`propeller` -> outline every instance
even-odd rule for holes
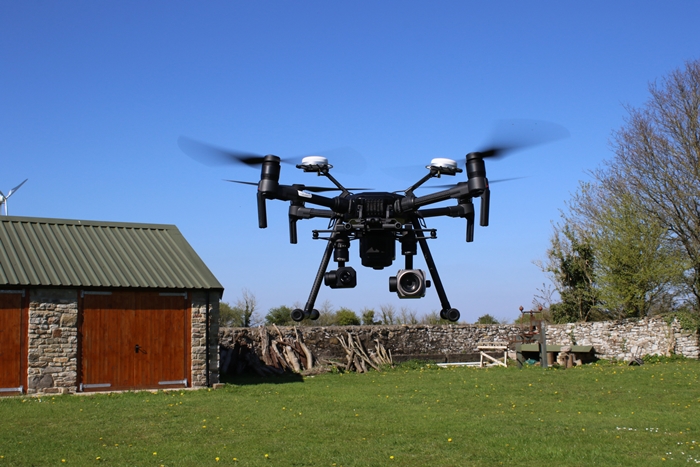
[[[334,191],[343,191],[336,187],[329,187],[311,186],[296,184],[291,186],[297,187],[302,190],[314,193],[318,193]],[[254,186],[258,186],[257,182],[240,181],[236,180],[231,180],[225,179],[224,181],[242,184]],[[371,188],[347,188],[348,191],[362,191],[371,190]]]
[[[427,185],[423,185],[417,188],[420,189],[428,189],[441,188],[443,189],[457,187],[460,183],[464,184],[468,182],[459,182],[453,184]],[[490,180],[488,181],[489,185],[496,183],[500,183],[527,178],[530,178],[525,176],[521,177],[515,177],[502,179]]]
[[[222,166],[234,164],[253,166],[259,166],[263,163],[264,155],[250,152],[233,150],[219,147],[183,136],[179,136],[178,145],[184,153],[201,163],[211,166]],[[337,162],[339,166],[335,169],[341,173],[358,175],[365,171],[366,163],[363,157],[356,151],[350,148],[340,148],[322,151],[326,158]],[[310,155],[280,158],[280,162],[291,165],[299,165],[304,158]]]
[[[218,166],[234,164],[240,164],[252,166],[261,165],[264,159],[264,155],[248,152],[238,151],[222,148],[198,141],[182,136],[178,140],[178,145],[183,152],[192,158],[206,165],[213,166]],[[281,162],[289,164],[301,163],[301,158],[281,158]]]
[[[552,142],[570,137],[568,130],[562,126],[551,122],[527,119],[510,119],[497,121],[493,128],[492,133],[485,148],[475,152],[481,158],[490,158],[499,159],[514,151]]]

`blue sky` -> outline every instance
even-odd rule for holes
[[[311,230],[327,227],[322,219],[299,222],[299,245],[288,244],[286,202],[268,203],[268,230],[257,229],[255,188],[221,181],[226,178],[256,181],[259,171],[244,167],[212,167],[199,164],[179,151],[177,140],[180,134],[230,148],[286,157],[348,146],[361,155],[369,168],[362,174],[335,174],[344,184],[388,191],[404,189],[426,173],[423,167],[434,157],[460,158],[483,145],[495,121],[520,117],[555,122],[567,128],[572,137],[486,163],[489,178],[528,177],[492,187],[491,226],[476,229],[475,243],[465,244],[463,219],[434,219],[427,224],[438,229],[438,239],[429,242],[450,301],[469,323],[486,313],[509,320],[518,317],[518,306],[530,307],[534,294],[548,279],[532,262],[545,257],[552,226],[580,179],[610,156],[610,134],[624,123],[625,105],[643,106],[649,84],[700,55],[700,3],[693,1],[659,2],[389,1],[121,2],[0,0],[0,188],[5,192],[28,177],[29,181],[9,200],[11,215],[94,220],[176,224],[226,288],[224,299],[233,303],[245,287],[257,297],[262,315],[271,307],[306,301],[325,244],[311,239]],[[401,258],[383,272],[361,268],[354,243],[350,262],[358,271],[358,288],[347,290],[322,289],[318,301],[356,309],[390,304],[423,313],[441,309],[434,288],[421,300],[400,300],[388,291],[388,278],[404,265]],[[281,182],[319,184],[315,176],[284,166]],[[426,269],[421,257],[415,266]]]

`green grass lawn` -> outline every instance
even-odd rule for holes
[[[125,393],[75,396],[0,398],[0,466],[105,465],[168,466],[222,465],[253,466],[501,466],[682,465],[700,463],[700,361],[678,360],[633,367],[609,364],[588,365],[567,370],[531,368],[459,368],[443,369],[413,362],[383,373],[353,374],[328,374],[298,379],[245,380],[218,390]]]

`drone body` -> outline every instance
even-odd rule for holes
[[[258,190],[258,207],[259,227],[266,228],[266,199],[290,201],[289,218],[291,244],[297,242],[296,221],[319,217],[331,219],[328,230],[313,230],[313,238],[328,241],[305,308],[292,311],[292,317],[296,322],[306,318],[316,319],[320,313],[313,308],[322,282],[332,288],[353,288],[357,285],[356,271],[348,265],[350,243],[356,239],[359,243],[359,254],[362,266],[380,270],[392,265],[396,258],[396,244],[400,245],[405,264],[396,275],[389,278],[389,289],[403,299],[424,297],[427,288],[434,284],[441,303],[441,318],[456,322],[460,316],[459,311],[450,305],[426,240],[437,238],[436,230],[426,228],[424,218],[440,216],[461,217],[467,220],[467,242],[473,241],[474,223],[473,197],[481,197],[481,226],[488,225],[489,190],[483,158],[479,152],[467,155],[467,181],[425,196],[415,196],[414,191],[431,178],[447,175],[452,176],[462,171],[453,160],[440,158],[433,160],[427,168],[429,173],[401,194],[386,192],[362,192],[353,194],[339,183],[330,173],[331,165],[323,158],[316,156],[303,159],[297,168],[327,177],[342,194],[331,198],[311,193],[321,188],[279,184],[281,158],[272,155],[264,156]],[[418,252],[419,247],[425,259],[431,280],[423,270],[413,268],[413,258]],[[451,199],[456,201],[456,206],[428,209],[419,208]],[[337,269],[327,271],[331,258],[338,264]],[[307,208],[307,204],[317,205],[321,208]]]
[[[312,230],[313,239],[326,240],[326,246],[307,301],[303,309],[292,311],[292,320],[317,319],[320,313],[313,308],[322,283],[331,288],[354,288],[358,282],[355,268],[348,266],[351,241],[359,242],[359,255],[362,266],[380,270],[391,266],[396,259],[398,243],[405,267],[389,278],[389,290],[402,299],[423,298],[428,287],[435,286],[441,305],[440,318],[452,321],[459,321],[460,313],[449,302],[428,245],[428,240],[437,238],[436,230],[427,228],[424,219],[443,216],[466,219],[466,242],[472,242],[474,237],[475,211],[473,200],[480,197],[480,226],[488,226],[490,193],[484,159],[501,157],[506,152],[567,137],[569,132],[557,124],[526,120],[504,122],[494,138],[502,142],[487,149],[467,154],[465,162],[467,181],[432,188],[445,188],[423,196],[416,196],[414,192],[430,179],[455,175],[463,171],[453,159],[435,158],[426,168],[429,172],[414,184],[401,192],[368,191],[364,188],[346,188],[329,173],[332,167],[324,156],[310,156],[302,159],[296,168],[328,178],[335,188],[279,183],[281,164],[291,161],[272,155],[263,156],[218,148],[183,137],[178,142],[184,152],[206,164],[239,163],[262,166],[259,182],[229,181],[257,186],[258,223],[260,228],[267,228],[266,200],[289,201],[289,239],[292,244],[297,243],[297,220],[326,217],[330,223],[326,230]],[[428,272],[413,268],[413,258],[420,250],[426,262]],[[428,206],[453,199],[454,205],[428,208]],[[317,193],[340,191],[339,195],[330,198]],[[331,259],[338,264],[335,269],[327,270]]]

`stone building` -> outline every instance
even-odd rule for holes
[[[218,382],[218,305],[223,292],[222,286],[174,225],[139,224],[4,216],[0,220],[0,395],[63,393],[136,389],[151,389],[206,386]]]

